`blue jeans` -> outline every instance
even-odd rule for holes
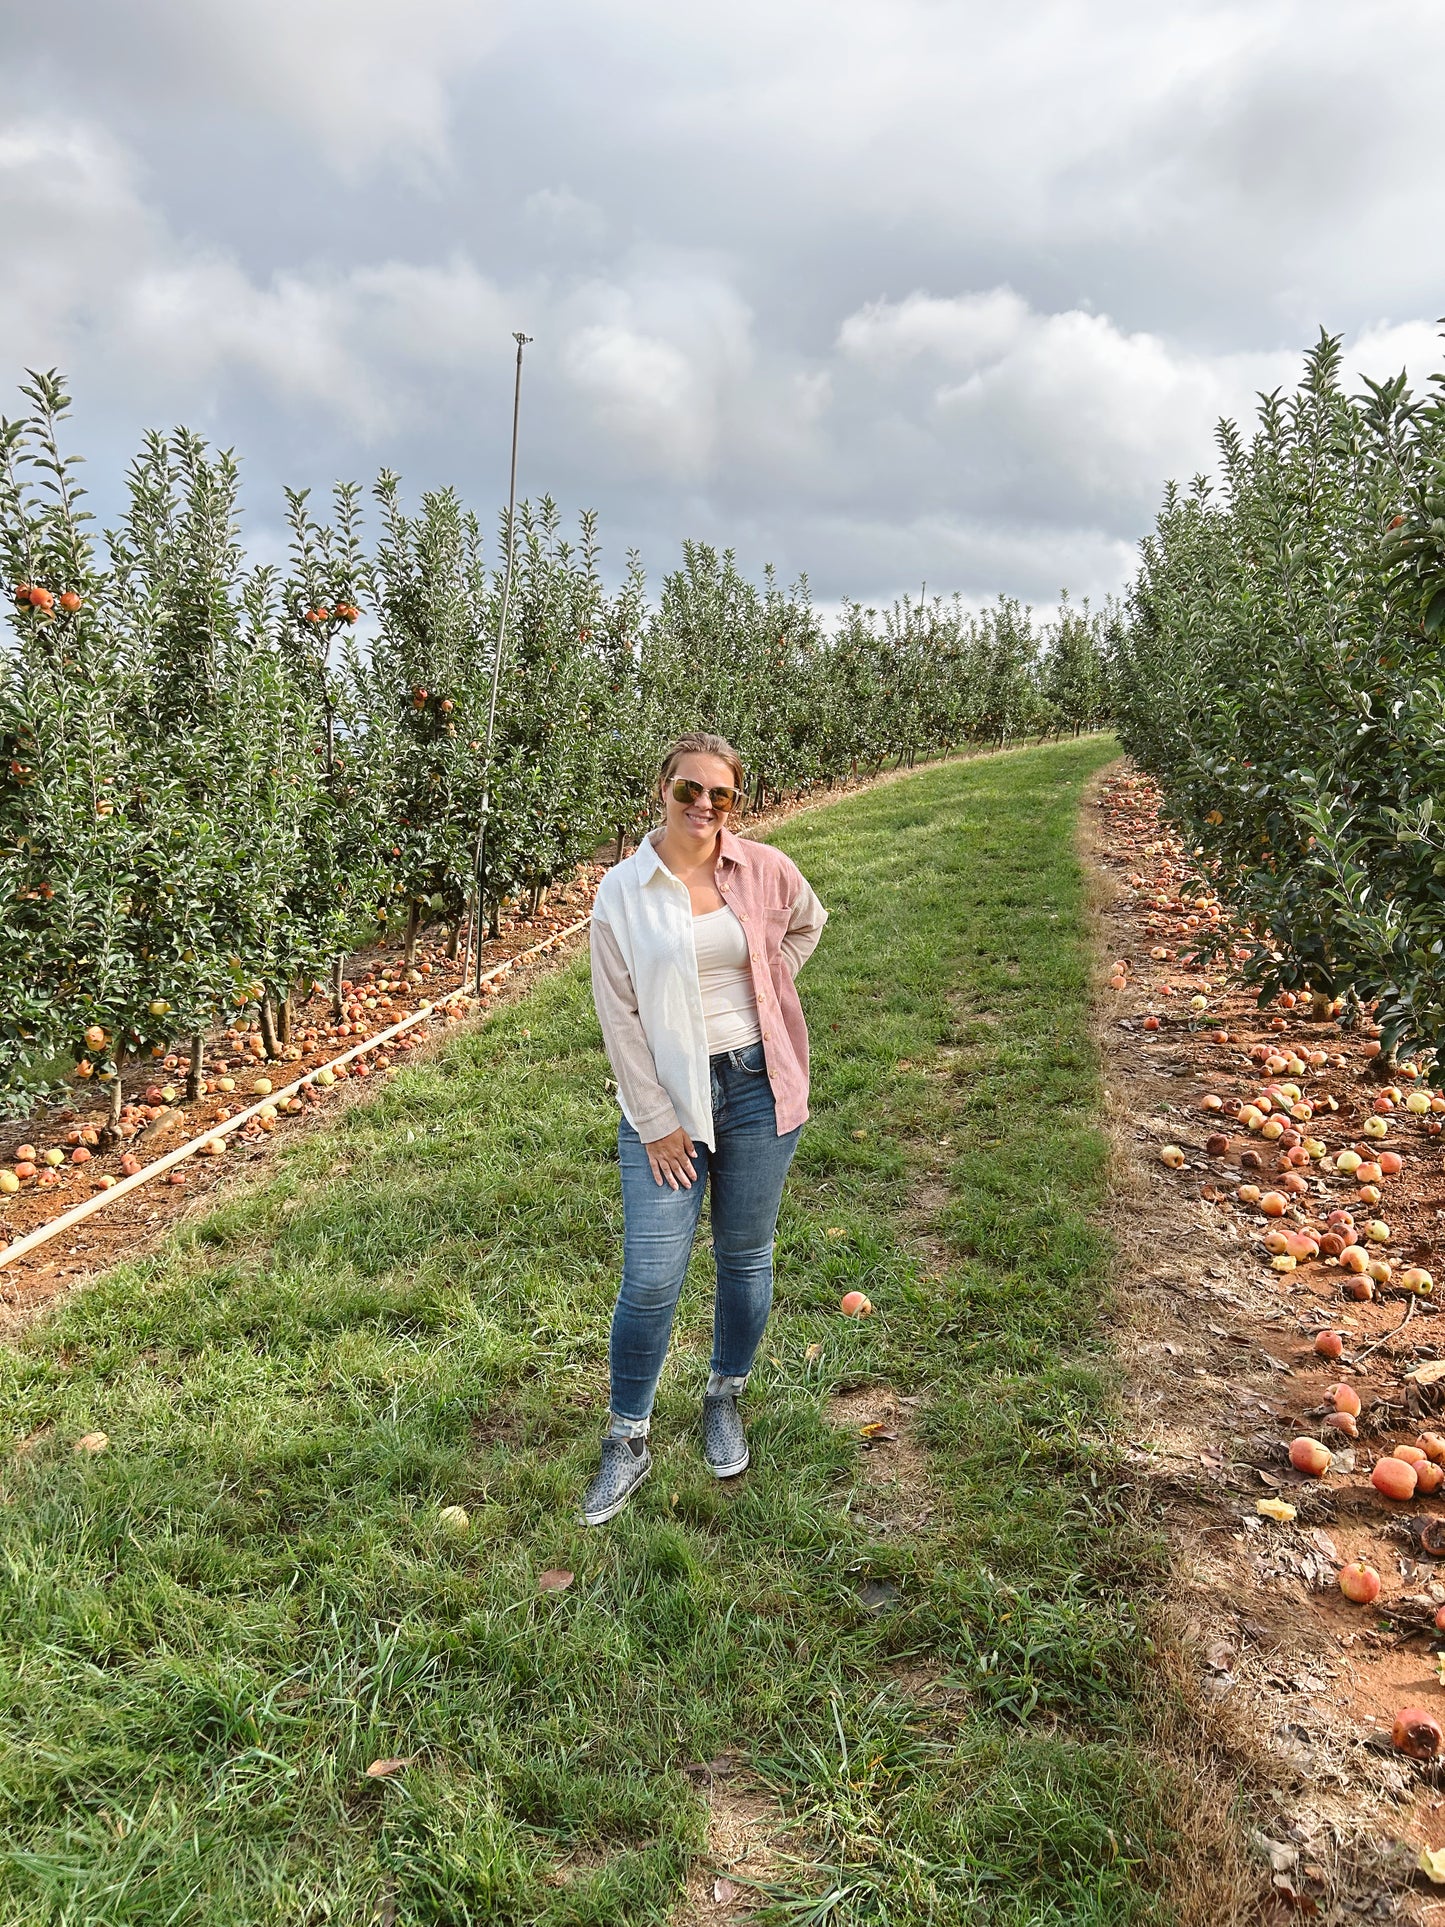
[[[772,1306],[773,1244],[783,1185],[802,1127],[780,1137],[761,1042],[710,1058],[715,1151],[695,1145],[695,1182],[676,1191],[654,1180],[642,1140],[624,1117],[619,1124],[619,1143],[624,1221],[623,1277],[610,1331],[611,1429],[614,1436],[640,1436],[646,1432],[701,1211],[704,1190],[710,1180],[712,1232],[716,1277],[712,1373],[739,1391],[751,1367]]]

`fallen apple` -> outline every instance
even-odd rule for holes
[[[1379,1595],[1381,1582],[1378,1572],[1362,1560],[1356,1560],[1341,1568],[1338,1578],[1340,1590],[1352,1603],[1369,1604]]]
[[[873,1308],[866,1294],[857,1290],[851,1290],[844,1294],[840,1302],[840,1309],[845,1316],[854,1317],[871,1315]]]
[[[1391,1735],[1393,1745],[1408,1756],[1420,1760],[1435,1759],[1445,1747],[1445,1729],[1430,1711],[1416,1707],[1407,1707],[1395,1714]]]
[[[1331,1398],[1337,1412],[1342,1412],[1357,1417],[1362,1409],[1360,1397],[1353,1387],[1345,1383],[1339,1383],[1329,1388],[1326,1395]]]
[[[1179,1146],[1171,1144],[1162,1147],[1158,1153],[1160,1161],[1173,1170],[1183,1166],[1186,1161],[1186,1154]]]
[[[1292,1441],[1289,1450],[1290,1463],[1297,1470],[1314,1477],[1321,1477],[1329,1468],[1332,1456],[1328,1447],[1318,1440],[1308,1437],[1298,1437]]]
[[[1341,1357],[1344,1347],[1344,1336],[1339,1330],[1327,1329],[1318,1333],[1315,1338],[1313,1348],[1317,1355],[1331,1359],[1337,1359]]]
[[[1395,1457],[1384,1457],[1377,1462],[1370,1475],[1372,1485],[1384,1496],[1394,1501],[1406,1501],[1414,1496],[1417,1482],[1414,1467],[1408,1463]]]

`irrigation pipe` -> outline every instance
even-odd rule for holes
[[[437,1012],[443,1006],[429,1001],[403,1019],[298,1078],[277,1092],[269,1093],[230,1118],[224,1119],[135,1173],[85,1199],[42,1226],[0,1250],[0,1269],[45,1244],[53,1237],[177,1165],[209,1142],[227,1137],[267,1109],[299,1093],[303,1087],[312,1086],[322,1071],[332,1070],[376,1049]],[[493,967],[479,982],[491,980],[588,926],[590,915]],[[464,987],[448,997],[466,993]]]

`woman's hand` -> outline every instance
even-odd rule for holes
[[[649,1142],[644,1146],[655,1181],[659,1186],[666,1182],[672,1189],[689,1188],[696,1178],[693,1142],[683,1128],[679,1127],[666,1137]]]

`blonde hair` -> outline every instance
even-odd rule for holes
[[[728,764],[741,802],[745,801],[746,784],[742,761],[738,753],[726,739],[718,735],[702,732],[692,732],[677,738],[669,747],[663,756],[658,779],[659,790],[664,788],[677,763],[684,755],[695,754],[710,755]]]

